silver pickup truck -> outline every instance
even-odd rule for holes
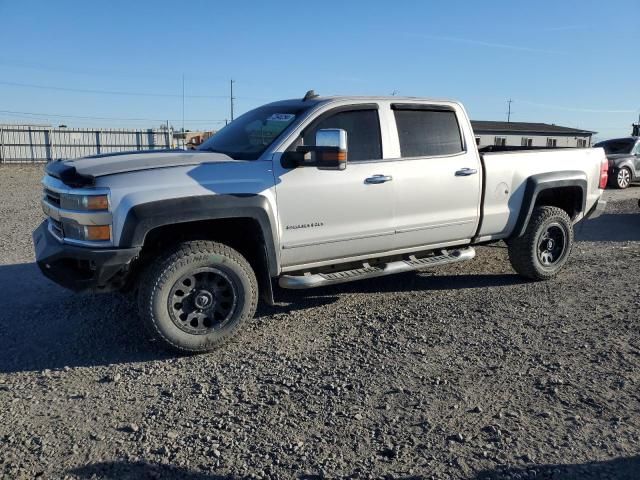
[[[474,246],[503,240],[507,243],[510,262],[518,274],[535,281],[554,277],[567,261],[573,242],[573,225],[585,217],[598,215],[605,207],[601,196],[607,183],[608,164],[602,149],[544,150],[479,154],[470,122],[462,105],[453,101],[390,97],[320,97],[309,91],[303,98],[276,102],[246,112],[194,151],[163,151],[118,153],[50,163],[46,169],[42,205],[47,218],[33,234],[38,266],[47,277],[75,291],[133,290],[137,294],[140,315],[150,334],[167,346],[185,352],[208,352],[232,337],[254,313],[259,299],[274,304],[274,283],[289,289],[309,288],[466,261],[475,257]]]

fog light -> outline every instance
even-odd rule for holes
[[[84,226],[85,234],[85,239],[89,241],[110,241],[110,229],[109,225],[101,225],[99,226]]]

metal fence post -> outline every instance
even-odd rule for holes
[[[54,130],[50,128],[49,133],[49,150],[51,159],[49,160],[53,161],[54,159],[55,154],[54,149]]]
[[[5,162],[4,155],[4,130],[3,126],[0,126],[0,164],[1,164]]]

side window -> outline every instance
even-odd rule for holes
[[[461,135],[455,112],[446,110],[421,110],[394,108],[394,112],[402,157],[417,157],[456,154],[463,151]]]
[[[637,155],[640,155],[640,140],[639,142],[637,142],[634,150],[635,151],[631,152]]]
[[[313,125],[312,128],[305,130],[303,139],[305,145],[314,145],[317,130],[331,128],[338,128],[347,131],[348,153],[348,158],[350,162],[354,161],[375,160],[382,158],[382,153],[380,127],[379,119],[377,110],[373,109],[364,109],[362,110],[342,111],[328,117]]]

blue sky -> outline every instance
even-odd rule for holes
[[[366,1],[182,1],[17,1],[0,0],[0,122],[30,122],[90,126],[156,126],[168,118],[176,128],[182,125],[182,80],[184,74],[186,128],[218,128],[229,115],[229,78],[235,78],[236,113],[273,100],[302,96],[309,87],[322,94],[391,94],[459,99],[465,103],[472,119],[505,120],[508,98],[514,99],[512,121],[539,121],[600,131],[599,138],[627,135],[640,110],[640,0],[582,1]]]

